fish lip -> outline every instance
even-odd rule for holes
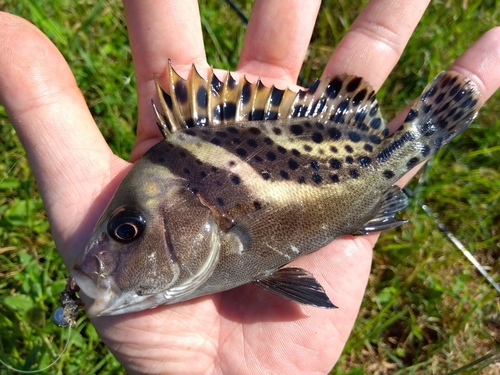
[[[111,277],[107,276],[101,279],[98,287],[95,282],[90,276],[78,269],[74,269],[70,272],[70,276],[74,279],[82,292],[94,301],[86,309],[87,316],[90,318],[96,317],[102,315],[109,315],[109,310],[117,296],[119,291],[119,289]]]
[[[87,274],[77,269],[73,269],[70,274],[85,295],[93,299],[93,301],[90,305],[86,305],[86,313],[89,318],[93,318],[101,316],[117,315],[127,313],[135,312],[139,311],[138,307],[144,302],[148,300],[154,302],[148,304],[148,308],[153,308],[163,303],[161,299],[158,295],[150,295],[140,296],[134,292],[122,291],[117,285],[111,276],[103,277],[100,281],[100,286],[96,285],[94,280]]]

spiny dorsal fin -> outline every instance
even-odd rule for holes
[[[316,81],[309,89],[294,92],[289,89],[281,90],[274,86],[268,87],[264,86],[259,78],[256,83],[251,83],[244,77],[237,81],[229,72],[223,82],[216,76],[211,68],[208,80],[201,77],[193,64],[188,81],[179,76],[169,62],[169,96],[156,81],[158,95],[164,116],[155,109],[159,127],[164,136],[175,131],[195,126],[216,126],[239,122],[311,117],[317,122],[331,122],[351,126],[380,138],[385,137],[388,132],[381,116],[374,91],[370,85],[359,77],[345,74]]]

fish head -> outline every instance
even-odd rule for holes
[[[121,183],[95,227],[82,256],[72,270],[71,275],[83,292],[95,300],[87,309],[87,316],[113,315],[143,310],[176,300],[187,295],[210,276],[217,262],[220,247],[218,226],[209,208],[202,204],[196,194],[188,189],[186,181],[153,164],[146,156],[136,164]],[[154,148],[148,153],[154,153]]]

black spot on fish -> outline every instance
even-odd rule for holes
[[[159,157],[158,160],[159,163],[165,163],[166,159],[162,157]]]
[[[365,167],[369,166],[372,162],[372,159],[370,157],[366,156],[362,156],[358,158],[358,161],[361,167]]]
[[[337,170],[341,168],[342,164],[340,160],[332,158],[329,162],[331,168],[333,169],[337,169]]]
[[[453,98],[453,100],[457,102],[461,100],[466,94],[466,91],[464,90],[460,90]]]
[[[321,133],[317,132],[313,132],[311,136],[312,141],[319,144],[320,143],[323,141],[323,137]]]
[[[374,117],[377,113],[378,109],[378,104],[373,105],[370,109],[370,112],[369,113],[370,117]]]
[[[251,127],[249,128],[248,129],[249,133],[255,136],[257,136],[261,134],[261,130],[259,128],[255,127]]]
[[[337,153],[338,151],[338,149],[334,146],[330,146],[330,151],[333,153]]]
[[[460,88],[460,84],[455,85],[450,91],[449,94],[450,96],[454,96],[458,93]],[[443,95],[444,97],[444,94]]]
[[[426,123],[422,124],[421,129],[422,134],[425,136],[430,136],[435,133],[436,129],[437,130],[435,125],[430,118]]]
[[[362,78],[360,77],[355,77],[348,83],[346,88],[347,92],[354,92],[359,86],[361,82]]]
[[[291,170],[295,170],[299,168],[299,165],[297,161],[293,159],[289,159],[288,164],[288,165]]]
[[[291,151],[293,155],[297,157],[301,155],[301,153],[296,149],[292,149]]]
[[[264,143],[267,145],[273,145],[274,143],[274,142],[271,138],[267,137],[265,138],[264,139]]]
[[[304,145],[303,146],[303,147],[306,152],[310,152],[312,151],[312,147],[306,144]]]
[[[282,129],[281,129],[278,127],[273,127],[272,130],[275,135],[281,135],[282,133]]]
[[[276,159],[277,158],[275,153],[271,151],[270,151],[266,153],[266,156],[269,161],[275,161]]]
[[[352,178],[357,179],[359,176],[359,171],[356,169],[350,169],[349,172],[349,174]]]
[[[297,180],[300,184],[306,183],[305,182],[305,177],[303,176],[299,176]]]
[[[316,160],[312,160],[310,163],[312,169],[316,170],[316,171],[320,169],[320,165],[318,161]]]
[[[230,167],[234,167],[236,164],[236,162],[232,160],[228,162],[229,166]]]
[[[313,173],[312,175],[312,179],[316,184],[320,184],[321,183],[323,179],[322,178],[318,173]]]
[[[247,141],[247,145],[253,148],[257,148],[258,147],[258,143],[253,139],[248,139]]]
[[[203,163],[201,160],[197,159],[195,161],[196,164],[200,165],[204,164]]]
[[[320,81],[319,79],[316,79],[308,90],[307,93],[311,95],[315,93],[319,85]]]
[[[279,153],[284,154],[288,151],[283,147],[281,146],[278,146],[277,149]]]
[[[289,175],[286,171],[282,170],[280,172],[280,176],[285,179],[287,180],[289,179]]]
[[[211,143],[218,146],[219,144],[220,146],[221,142],[219,138],[215,137],[211,139],[210,142]]]
[[[196,99],[198,106],[203,107],[201,108],[206,108],[207,104],[207,91],[205,87],[203,86],[201,86],[198,90],[197,92]]]
[[[254,155],[254,160],[259,163],[262,163],[263,161],[262,157],[261,157],[257,155],[255,157]]]
[[[364,89],[360,91],[353,97],[352,102],[354,106],[357,106],[364,100],[367,93],[366,89]]]
[[[381,126],[382,122],[381,118],[378,117],[374,118],[370,121],[370,127],[375,130],[380,128],[379,127]]]
[[[259,210],[261,209],[261,205],[258,201],[254,201],[253,203],[254,207],[255,210]]]
[[[264,119],[264,110],[262,109],[254,109],[250,115],[250,116],[249,120],[254,121],[256,121]]]
[[[330,82],[325,91],[325,94],[331,99],[335,99],[337,96],[342,87],[343,83],[341,79],[337,77],[334,77]]]
[[[373,152],[373,147],[369,144],[365,144],[363,148],[364,148],[364,150],[369,152]]]
[[[211,171],[214,173],[218,172],[218,168],[213,166],[211,167]]]
[[[381,138],[375,135],[369,135],[369,138],[370,142],[371,142],[375,144],[380,144],[381,142]]]
[[[441,119],[438,123],[439,128],[442,129],[446,129],[448,125],[448,121],[445,119]],[[462,113],[460,111],[459,113],[455,115],[452,119],[453,121],[457,121],[462,115]],[[450,115],[451,117],[451,114]]]
[[[422,111],[427,114],[429,113],[432,107],[431,105],[424,104],[422,107]]]
[[[221,131],[218,131],[214,134],[217,134],[215,135],[221,138],[227,138],[228,136],[229,135],[225,132]]]
[[[175,95],[177,99],[180,104],[186,104],[188,100],[188,94],[187,87],[184,81],[178,80],[175,84]]]
[[[324,130],[324,124],[318,121],[315,125],[317,129],[322,130]]]
[[[346,163],[351,164],[353,164],[354,160],[352,156],[347,156],[345,159]]]
[[[351,141],[355,143],[360,141],[361,137],[358,132],[351,131],[349,132],[348,133],[348,137]]]
[[[414,120],[414,119],[418,117],[418,111],[413,109],[411,109],[408,114],[405,120],[405,122],[410,122]]]
[[[441,103],[445,96],[445,93],[441,93],[435,98],[434,102],[437,104]]]
[[[297,105],[292,107],[292,110],[290,114],[290,117],[294,118],[299,116],[300,112],[302,108],[302,105]],[[300,94],[300,91],[299,92]]]
[[[239,185],[241,181],[240,177],[237,175],[233,175],[231,179],[232,183],[236,185]]]
[[[230,133],[234,134],[238,134],[239,132],[239,130],[235,127],[227,127],[226,130]]]
[[[437,150],[441,148],[442,143],[442,139],[443,138],[440,137],[436,138],[434,144],[435,142],[435,149]]]
[[[236,149],[236,153],[240,156],[242,157],[246,157],[248,155],[247,151],[243,148],[240,147]]]
[[[352,153],[354,151],[352,147],[349,145],[345,145],[344,149],[345,147],[345,149],[348,153]]]
[[[223,115],[224,119],[232,119],[235,117],[236,111],[236,106],[234,103],[226,102],[223,106]]]
[[[269,110],[266,114],[264,118],[264,120],[276,120],[278,116],[278,114],[277,112],[273,110]]]
[[[276,89],[278,88],[273,87],[271,91],[270,98],[270,103],[272,106],[276,106],[280,103],[284,93],[284,90]]]
[[[243,104],[247,104],[250,100],[251,96],[251,86],[250,82],[246,81],[245,82],[243,85],[241,92],[241,101]]]
[[[335,127],[333,127],[328,130],[329,137],[333,139],[333,140],[337,140],[341,138],[342,136],[342,132]]]
[[[340,181],[338,175],[336,174],[332,174],[331,173],[330,178],[332,181],[332,182],[337,183]]]
[[[189,175],[191,173],[189,169],[188,168],[184,168],[183,171],[184,173]]]
[[[224,201],[221,197],[217,197],[216,199],[217,203],[221,206],[224,206]]]
[[[394,177],[394,172],[390,170],[385,170],[383,173],[383,175],[385,178],[390,179]]]
[[[290,130],[294,135],[298,136],[304,133],[304,130],[302,126],[300,125],[295,124],[290,126]]]
[[[264,180],[268,180],[271,176],[269,172],[265,170],[262,170],[260,173]]]
[[[424,145],[421,150],[421,153],[423,157],[427,157],[430,153],[431,150],[429,146],[428,145]]]
[[[413,168],[417,163],[418,165],[419,159],[416,157],[414,157],[410,159],[407,163],[407,168],[409,169]]]

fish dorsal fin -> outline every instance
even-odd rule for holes
[[[307,90],[294,91],[288,89],[281,90],[274,86],[266,87],[259,78],[256,83],[249,82],[246,77],[236,80],[230,72],[222,82],[210,69],[208,79],[203,79],[193,64],[188,81],[180,77],[169,62],[169,96],[156,81],[156,86],[163,114],[159,112],[153,104],[160,129],[165,137],[172,132],[192,127],[217,126],[238,122],[302,118],[309,118],[322,123],[336,123],[351,126],[380,138],[385,137],[388,132],[381,116],[374,91],[371,86],[360,77],[345,74],[318,80]]]

